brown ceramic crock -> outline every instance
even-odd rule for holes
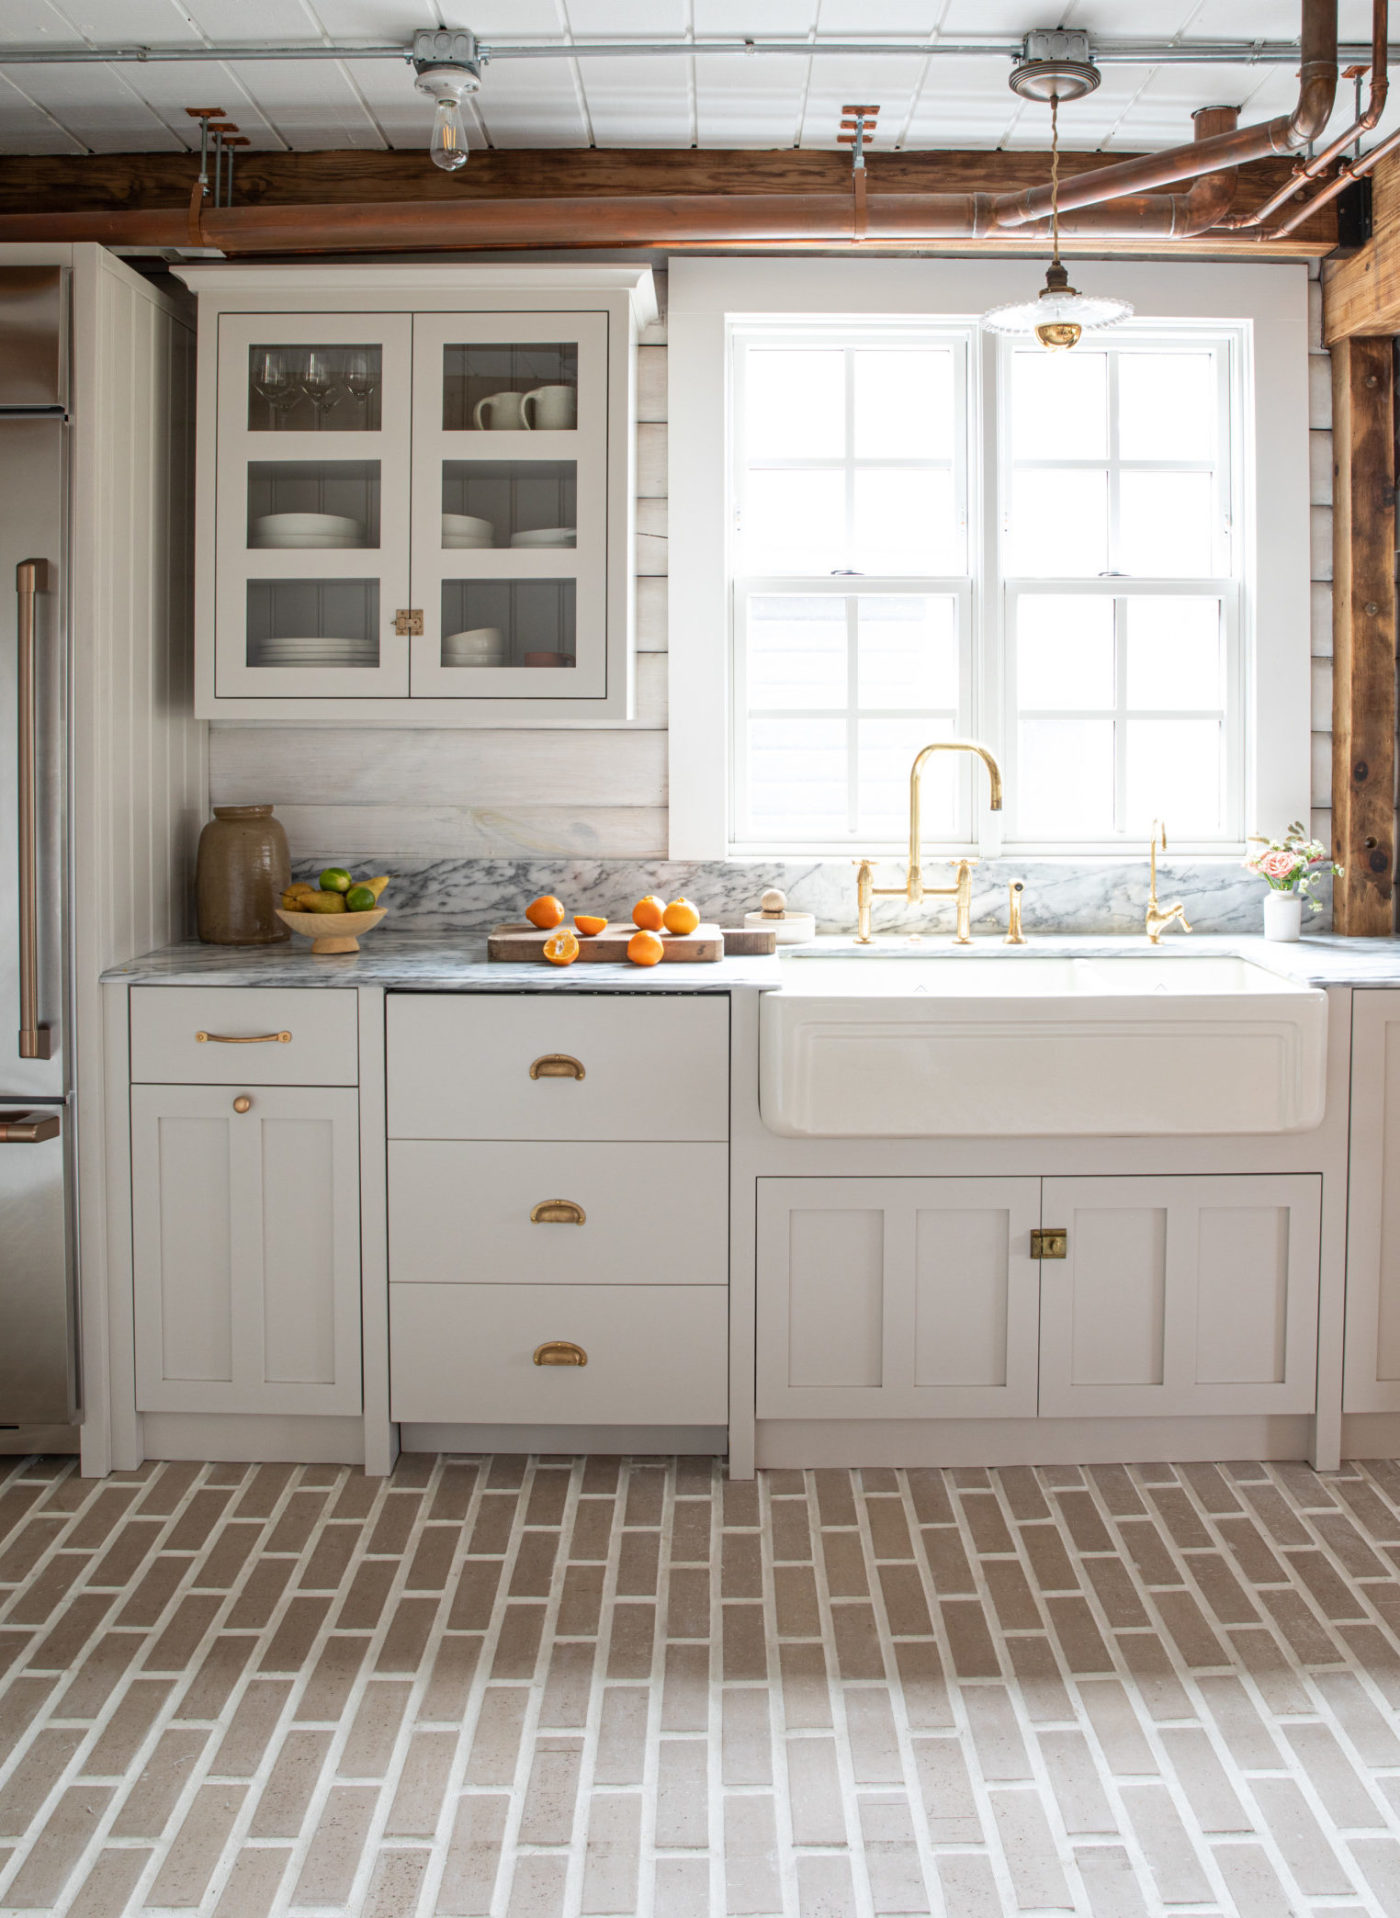
[[[204,825],[198,845],[196,879],[198,936],[202,942],[229,945],[260,945],[290,940],[290,930],[277,918],[275,909],[291,877],[288,843],[281,823],[274,818],[272,805],[215,806],[213,820]]]

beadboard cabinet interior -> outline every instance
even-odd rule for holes
[[[634,539],[637,335],[657,311],[650,270],[618,267],[464,266],[385,267],[194,267],[179,270],[198,295],[200,328],[199,525],[196,555],[196,704],[200,716],[488,727],[629,720],[634,714]]]

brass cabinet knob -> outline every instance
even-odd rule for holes
[[[529,1075],[533,1081],[543,1078],[571,1078],[581,1082],[585,1077],[585,1068],[579,1060],[570,1055],[559,1053],[551,1053],[535,1059],[529,1069]]]
[[[530,1219],[531,1223],[567,1223],[580,1226],[586,1223],[586,1214],[583,1208],[574,1201],[555,1199],[536,1204],[531,1210]]]
[[[236,1113],[243,1114],[250,1110],[253,1102],[249,1095],[238,1095],[233,1102],[233,1108]]]
[[[585,1366],[588,1362],[587,1352],[581,1346],[571,1341],[557,1340],[545,1342],[535,1349],[532,1362],[537,1366]]]

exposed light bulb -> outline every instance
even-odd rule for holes
[[[430,145],[430,156],[434,164],[445,171],[454,172],[466,164],[469,152],[466,128],[461,111],[459,96],[444,92],[437,99]]]

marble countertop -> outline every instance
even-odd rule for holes
[[[782,957],[729,958],[710,964],[668,963],[648,970],[625,964],[580,964],[560,969],[543,964],[487,963],[485,935],[404,931],[370,935],[357,954],[313,957],[305,942],[261,948],[230,948],[189,942],[173,945],[110,969],[103,978],[147,985],[322,987],[373,986],[404,990],[541,991],[652,991],[707,992],[774,988],[781,984]],[[1324,932],[1291,944],[1267,942],[1257,937],[1215,935],[1188,938],[1168,933],[1156,952],[1185,960],[1193,954],[1233,955],[1249,959],[1285,976],[1316,986],[1400,986],[1400,938],[1348,939]],[[946,934],[914,941],[894,933],[877,938],[875,952],[958,959],[969,954],[1023,964],[1038,954],[1104,957],[1153,950],[1142,936],[1034,935],[1023,948],[1007,948],[997,937],[978,937],[970,948],[957,948]],[[872,952],[839,935],[822,937],[802,950],[835,954]]]

